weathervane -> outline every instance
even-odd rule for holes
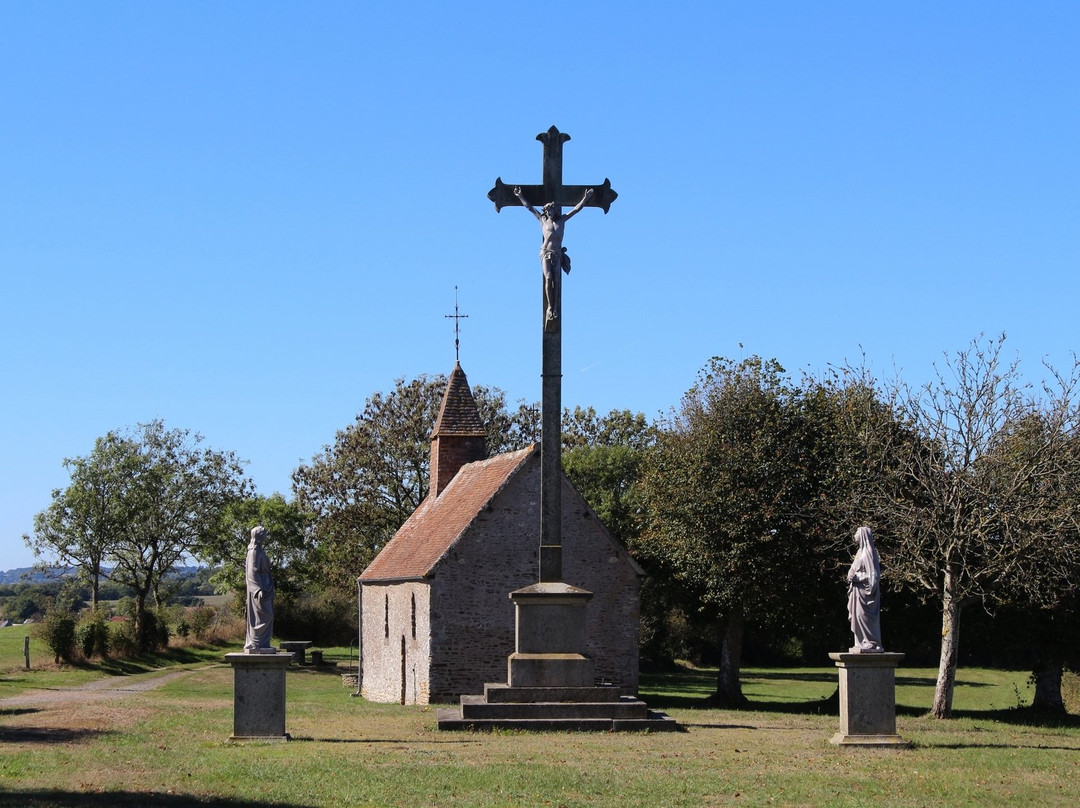
[[[459,353],[460,342],[459,335],[459,321],[462,319],[467,319],[470,315],[460,315],[458,307],[458,288],[455,284],[455,311],[453,315],[444,315],[445,318],[455,320],[454,328],[455,330],[455,361],[459,362],[460,358]]]

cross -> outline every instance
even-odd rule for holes
[[[602,186],[562,185],[562,146],[571,136],[561,132],[553,125],[545,132],[537,135],[536,139],[543,144],[542,184],[513,186],[502,182],[501,177],[496,179],[494,187],[486,195],[495,205],[497,213],[505,206],[522,206],[513,192],[514,187],[520,187],[527,202],[534,206],[541,207],[549,201],[561,207],[575,205],[581,199],[588,188],[594,188],[594,196],[585,205],[589,207],[601,207],[606,215],[617,194],[606,177]]]
[[[561,508],[561,280],[557,265],[554,270],[555,301],[546,300],[549,291],[545,288],[545,317],[542,332],[542,399],[540,527],[539,582],[562,582]],[[542,185],[505,185],[499,177],[487,196],[495,205],[497,213],[504,206],[542,206],[551,202],[555,207],[554,216],[561,216],[561,206],[600,207],[606,214],[617,195],[607,178],[600,186],[564,185],[562,181],[562,145],[571,138],[553,126],[535,138],[543,144]],[[558,313],[560,319],[552,320],[546,316],[553,311]],[[519,187],[525,203],[513,191]],[[591,189],[592,194],[586,198],[586,192]]]
[[[459,363],[459,347],[460,343],[459,338],[459,323],[460,319],[467,319],[470,315],[460,315],[458,308],[458,288],[455,284],[455,313],[452,315],[444,315],[445,318],[455,320],[455,361]]]

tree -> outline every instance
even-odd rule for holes
[[[727,703],[743,703],[740,679],[743,628],[747,620],[774,628],[792,628],[802,615],[819,613],[824,592],[838,587],[838,576],[827,576],[831,482],[835,465],[829,452],[829,420],[822,414],[829,401],[790,383],[779,363],[754,357],[738,363],[715,357],[702,371],[695,386],[684,396],[679,412],[662,431],[644,472],[644,492],[650,522],[638,543],[639,552],[668,573],[718,619],[723,636],[716,698]]]
[[[246,591],[245,568],[251,531],[257,524],[266,528],[268,536],[265,542],[265,549],[274,571],[275,590],[285,593],[312,583],[306,533],[311,521],[311,515],[303,512],[294,501],[287,501],[279,492],[268,497],[256,495],[228,502],[222,514],[220,532],[199,545],[198,558],[218,567],[212,579],[216,590],[235,593],[238,602],[244,602]]]
[[[640,413],[632,413],[627,410],[613,410],[606,416],[598,416],[593,408],[576,407],[573,411],[565,410],[563,416],[563,469],[577,490],[581,493],[616,539],[626,546],[630,545],[641,530],[644,504],[640,495],[639,482],[645,458],[656,439],[657,429]]]
[[[876,524],[883,565],[908,584],[937,599],[943,617],[939,669],[931,713],[938,717],[950,716],[957,664],[962,609],[978,602],[990,608],[999,603],[1050,607],[1063,597],[1061,584],[1076,574],[1080,545],[1076,537],[1080,514],[1080,459],[1075,451],[1078,418],[1076,404],[1077,366],[1068,377],[1053,373],[1053,385],[1035,391],[1019,374],[1019,361],[1003,361],[1004,336],[993,340],[977,340],[946,362],[933,381],[915,390],[897,382],[885,395],[902,428],[883,420],[865,421],[860,437],[867,457],[889,457],[888,472],[866,478],[858,498]]]
[[[112,440],[108,437],[96,439],[94,450],[89,456],[64,459],[63,464],[70,474],[71,480],[67,488],[53,490],[51,504],[35,516],[33,536],[23,536],[24,540],[38,558],[55,556],[55,565],[76,567],[91,587],[91,608],[97,608],[104,563],[118,537],[123,517],[120,500],[125,483],[124,476],[116,473],[123,464],[131,448],[121,440]]]
[[[420,376],[410,381],[399,378],[390,394],[374,393],[353,423],[336,434],[334,443],[292,473],[293,487],[298,507],[314,516],[310,531],[312,562],[327,586],[354,590],[356,578],[428,494],[431,434],[447,383],[446,376]],[[474,385],[472,393],[488,433],[488,452],[495,453],[528,445],[539,431],[535,408],[523,404],[512,414],[507,411],[503,391]]]
[[[227,504],[244,495],[248,483],[243,477],[243,468],[233,454],[199,447],[202,437],[185,430],[167,430],[159,419],[124,432],[112,431],[97,440],[90,455],[70,461],[74,472],[71,483],[35,522],[45,526],[54,524],[56,503],[93,503],[85,509],[100,516],[94,523],[93,538],[103,546],[105,559],[113,565],[111,579],[134,590],[136,640],[143,649],[151,642],[147,614],[147,599],[153,594],[159,601],[161,580],[175,565],[220,531],[220,519]],[[81,537],[84,523],[71,516],[66,523]],[[68,510],[65,514],[83,512]]]

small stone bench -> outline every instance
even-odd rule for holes
[[[314,645],[313,641],[283,641],[279,643],[282,650],[292,654],[294,661],[301,665],[306,664],[306,649]]]

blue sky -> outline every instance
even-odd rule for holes
[[[32,563],[20,537],[66,479],[62,458],[86,454],[105,431],[154,419],[203,433],[209,446],[238,452],[262,494],[289,490],[289,475],[350,423],[369,395],[417,374],[449,372],[454,363],[454,286],[460,287],[462,364],[472,383],[502,387],[513,401],[539,399],[541,291],[537,223],[518,207],[496,213],[485,195],[497,176],[509,183],[539,183],[542,147],[533,138],[553,124],[573,137],[564,148],[564,180],[587,185],[609,178],[620,195],[608,215],[587,208],[566,227],[574,270],[564,284],[564,403],[658,414],[675,405],[711,355],[774,357],[793,373],[861,358],[916,383],[978,335],[1004,332],[1034,378],[1042,361],[1072,362],[1080,266],[1080,5],[1070,2],[837,3],[633,2],[513,3],[499,2],[305,3],[3,3],[0,15],[0,570]]]

